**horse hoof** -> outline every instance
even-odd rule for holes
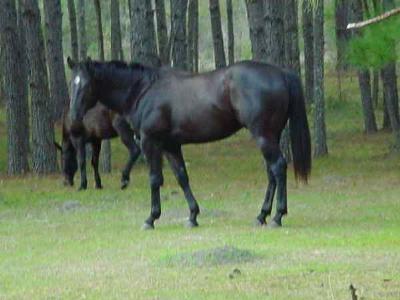
[[[267,224],[267,228],[274,229],[283,227],[282,226],[282,225],[279,221],[279,223],[274,220],[273,220]]]
[[[129,181],[125,180],[121,182],[121,188],[123,191],[126,187],[127,189],[127,187],[129,183]]]
[[[103,189],[103,186],[101,185],[96,185],[96,187],[94,188],[99,189]]]
[[[196,221],[192,221],[190,220],[186,222],[185,226],[188,228],[195,228],[199,226],[198,222]]]
[[[257,227],[262,227],[266,225],[265,222],[264,220],[264,222],[259,220],[257,217],[254,222],[254,226]]]
[[[145,230],[154,230],[154,225],[148,224],[150,223],[145,222],[142,226],[142,228],[140,229]]]
[[[87,187],[81,186],[80,186],[78,190],[79,191],[83,191],[87,189]]]

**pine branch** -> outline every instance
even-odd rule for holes
[[[349,29],[362,28],[372,24],[377,23],[396,15],[400,14],[400,7],[395,9],[394,9],[387,12],[383,14],[378,16],[361,22],[353,23],[349,23],[347,27],[347,29]]]

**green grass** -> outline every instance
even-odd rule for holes
[[[400,158],[389,154],[390,133],[384,133],[368,136],[361,133],[362,124],[359,103],[354,101],[338,101],[328,97],[328,109],[327,118],[330,156],[314,161],[312,179],[307,187],[295,182],[290,167],[288,180],[289,212],[282,229],[272,230],[253,227],[253,221],[259,210],[266,187],[266,178],[261,156],[247,133],[243,131],[231,138],[218,143],[184,147],[193,190],[203,211],[199,218],[200,227],[193,230],[184,227],[188,211],[186,203],[167,165],[165,169],[165,184],[162,190],[162,215],[153,232],[144,232],[139,229],[149,212],[149,195],[147,171],[144,164],[139,164],[133,171],[133,181],[126,191],[119,190],[119,170],[126,158],[126,151],[117,140],[113,141],[114,161],[115,169],[112,175],[103,175],[104,191],[95,191],[90,168],[89,189],[83,193],[63,186],[60,176],[11,178],[0,176],[0,299],[128,299],[351,299],[349,284],[355,285],[359,296],[368,299],[400,299]],[[0,167],[5,168],[5,143],[2,138]],[[347,85],[343,93],[350,96],[355,90]],[[328,95],[335,93],[332,83],[327,89]]]

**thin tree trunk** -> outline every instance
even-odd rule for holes
[[[379,73],[377,70],[373,70],[373,76],[372,93],[372,101],[375,108],[378,106],[379,100]]]
[[[85,0],[78,0],[78,8],[77,6],[78,14],[78,31],[79,51],[79,58],[82,62],[83,61],[87,59],[87,50],[86,31],[85,10]]]
[[[121,34],[120,11],[120,4],[119,0],[111,0],[110,4],[110,8],[111,30],[111,58],[114,60],[123,60],[123,56],[122,41]]]
[[[48,64],[49,76],[50,97],[53,103],[53,116],[54,120],[61,119],[64,110],[68,102],[69,97],[64,66],[62,39],[62,23],[61,0],[44,0],[45,29],[46,45],[46,56]]]
[[[0,42],[1,48],[0,69],[7,75],[0,78],[0,83],[4,88],[4,94],[6,103],[7,129],[7,145],[8,175],[14,175],[23,174],[29,170],[27,140],[29,141],[29,127],[24,127],[26,112],[28,109],[27,103],[26,82],[23,73],[25,70],[22,66],[21,61],[23,61],[23,54],[21,50],[22,41],[18,28],[15,1],[9,0],[4,0],[0,12]]]
[[[295,72],[299,77],[301,76],[300,65],[300,52],[299,48],[298,27],[298,8],[296,0],[286,0],[284,12],[284,21],[285,43],[285,63],[287,67]]]
[[[132,13],[131,24],[132,36],[131,34],[132,42],[132,59],[143,64],[151,66],[157,66],[160,64],[157,52],[157,47],[155,30],[154,19],[154,13],[152,8],[151,1],[145,0],[130,0]]]
[[[186,15],[188,0],[171,0],[171,35],[172,51],[173,63],[174,67],[184,70],[187,70],[188,66],[187,61],[187,50],[186,27]]]
[[[350,9],[349,7],[350,1],[346,0],[335,0],[335,25],[336,39],[337,57],[337,61],[336,68],[338,72],[343,71],[347,69],[346,59],[345,58],[347,46],[349,38],[349,32],[347,29],[347,25],[349,22],[349,13]],[[362,13],[362,6],[361,9],[361,15]]]
[[[264,12],[264,0],[246,0],[246,6],[250,37],[252,53],[252,59],[256,61],[264,62],[268,62],[267,52],[266,35],[265,31]]]
[[[211,21],[212,35],[213,39],[214,55],[214,59],[216,68],[226,67],[226,60],[225,56],[223,36],[221,22],[221,18],[219,4],[219,0],[209,0],[209,5]]]
[[[75,4],[74,0],[68,0],[68,10],[70,29],[71,49],[71,53],[73,61],[78,61],[79,59],[78,35],[77,28],[76,12],[75,8]]]
[[[162,63],[166,65],[169,65],[170,61],[169,60],[168,37],[168,32],[166,16],[165,4],[165,0],[155,0],[156,15],[157,25],[157,32],[159,52],[160,58]],[[190,27],[190,22],[189,25]]]
[[[367,134],[376,133],[377,129],[371,94],[370,75],[368,68],[365,70],[360,70],[356,73],[358,73],[358,77],[360,89],[362,106],[363,110],[364,124],[364,129]]]
[[[306,103],[309,104],[313,103],[314,87],[314,51],[313,47],[314,43],[313,22],[313,9],[310,0],[303,0],[302,7],[303,38],[304,42],[304,60],[305,96]]]
[[[391,130],[391,125],[389,117],[389,115],[387,107],[387,98],[388,96],[386,91],[383,85],[383,114],[382,129],[387,130]]]
[[[189,0],[188,13],[188,47],[187,45],[188,51],[188,70],[194,72],[198,72],[198,60],[196,60],[196,56],[198,58],[198,44],[198,0]]]
[[[53,172],[57,170],[56,148],[54,146],[54,127],[50,110],[51,104],[49,95],[44,43],[41,27],[40,14],[37,0],[22,0],[23,19],[30,70],[29,84],[31,97],[31,115],[32,137],[32,168],[35,173],[42,174]]]
[[[234,47],[234,30],[233,15],[232,0],[226,0],[227,18],[227,22],[228,42],[228,55],[229,65],[233,64],[235,60]]]
[[[323,156],[328,154],[328,151],[326,135],[325,112],[324,87],[324,11],[324,1],[317,1],[314,14],[314,21],[313,25],[314,29],[314,92],[315,114],[314,118],[315,138],[314,155],[317,157]]]

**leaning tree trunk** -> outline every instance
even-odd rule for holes
[[[377,131],[377,127],[375,117],[373,106],[371,91],[371,83],[370,72],[368,68],[358,69],[357,72],[360,90],[361,100],[363,113],[364,123],[364,129],[367,134],[375,133]],[[350,7],[346,9],[349,10],[352,22],[358,22],[363,20],[363,7],[361,2],[353,0]],[[338,70],[345,68],[344,62],[339,61],[337,66]],[[359,33],[355,33],[356,36]],[[348,18],[346,18],[347,23]],[[342,41],[344,43],[347,41]],[[339,49],[338,54],[339,56]]]
[[[54,120],[61,119],[65,108],[68,103],[68,97],[69,97],[64,66],[62,39],[62,23],[61,0],[44,0],[45,29],[46,55],[48,64],[49,76],[50,95],[52,102]]]
[[[266,62],[268,60],[267,53],[266,35],[265,31],[264,14],[264,0],[246,0],[246,5],[248,24],[250,36],[252,55],[252,59],[256,61]]]
[[[170,62],[168,42],[168,32],[166,14],[165,4],[165,0],[155,0],[156,17],[157,23],[157,32],[159,52],[160,57],[162,64],[169,65]],[[190,27],[190,22],[189,25]]]
[[[174,67],[184,70],[188,70],[187,55],[186,30],[186,15],[188,0],[170,0],[171,8],[171,36],[172,58]]]
[[[226,60],[225,56],[223,36],[221,24],[221,18],[219,4],[219,0],[209,0],[209,5],[211,21],[212,35],[213,39],[214,55],[214,59],[216,68],[221,68],[226,66]]]
[[[104,43],[102,26],[102,22],[101,7],[100,0],[94,0],[94,5],[96,14],[97,34],[98,56],[100,61],[105,61],[104,47]],[[110,140],[103,140],[101,148],[102,150],[100,156],[100,167],[103,172],[110,173],[111,171],[111,147]]]
[[[156,36],[155,32],[154,17],[151,1],[145,0],[129,0],[131,3],[131,21],[132,59],[143,64],[151,66],[155,66],[159,65],[159,61],[157,51]]]
[[[314,128],[315,132],[314,136],[315,140],[314,151],[314,155],[317,157],[323,156],[328,154],[328,150],[326,136],[325,111],[324,88],[324,12],[324,5],[323,1],[318,1],[315,8],[313,25],[314,29],[314,101],[315,105]]]
[[[122,38],[121,35],[120,12],[120,4],[119,0],[111,0],[110,3],[110,8],[111,30],[111,58],[114,60],[123,60]]]
[[[77,62],[79,59],[78,37],[77,24],[76,15],[75,4],[74,0],[68,0],[67,5],[68,3],[68,10],[69,20],[70,30],[71,50],[72,59]]]
[[[286,67],[294,71],[299,77],[301,76],[300,65],[300,55],[298,33],[298,6],[296,0],[285,0],[284,21],[285,43],[285,63]]]
[[[194,72],[198,72],[198,24],[199,20],[198,11],[198,0],[189,0],[188,13],[188,46],[187,44],[188,52],[188,70]]]
[[[227,22],[228,42],[228,57],[229,65],[233,64],[235,55],[234,54],[234,32],[233,15],[232,0],[226,0],[227,18]]]
[[[303,0],[302,7],[302,19],[303,29],[304,51],[304,78],[305,86],[304,90],[306,103],[309,104],[313,103],[314,83],[314,51],[313,47],[314,43],[313,22],[313,9],[310,0]]]
[[[24,54],[21,50],[22,45],[20,35],[18,31],[16,7],[15,6],[15,1],[11,0],[3,0],[0,12],[0,36],[1,54],[0,67],[2,72],[8,76],[2,76],[0,84],[4,83],[4,93],[6,104],[7,146],[8,168],[8,175],[14,175],[23,174],[29,170],[27,140],[29,141],[29,127],[24,126],[25,122],[26,112],[28,108],[25,77],[22,73],[26,70],[22,66],[21,62]]]
[[[54,146],[54,126],[50,110],[51,104],[48,87],[48,79],[46,67],[45,52],[43,36],[41,29],[40,13],[37,0],[22,0],[23,23],[25,30],[27,52],[30,68],[30,74],[29,83],[31,99],[31,116],[32,138],[32,170],[39,175],[56,171],[57,167],[56,149]]]
[[[86,26],[85,15],[85,0],[78,0],[78,4],[77,8],[78,12],[78,28],[79,54],[79,59],[82,61],[86,60],[87,56]]]

